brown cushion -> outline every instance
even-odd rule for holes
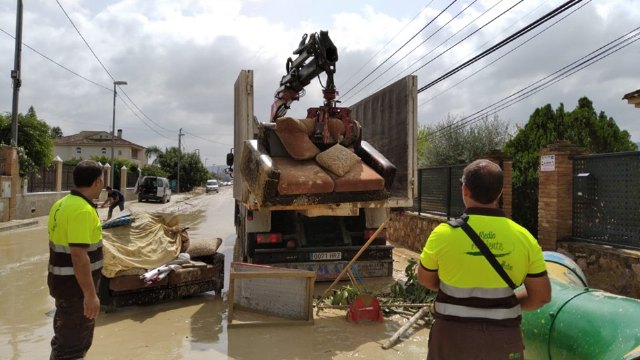
[[[140,277],[136,275],[127,275],[123,276],[119,276],[109,279],[109,289],[113,291],[125,291],[142,289],[146,288],[150,288],[167,285],[168,283],[168,278],[166,277],[156,282],[149,285],[145,285],[144,281],[140,279]]]
[[[335,183],[334,192],[368,191],[380,190],[384,189],[384,179],[371,168],[361,161],[359,161],[352,169],[343,176],[339,177],[334,174],[330,174]]]
[[[308,135],[307,128],[304,123],[296,119],[285,117],[276,120],[276,133],[287,151],[292,158],[299,160],[304,160],[313,159],[320,151],[311,140]]]
[[[167,282],[171,285],[177,285],[200,281],[210,280],[214,279],[215,275],[215,267],[212,265],[207,265],[203,267],[183,268],[176,271],[172,271],[168,276],[169,281]]]
[[[285,195],[326,193],[333,191],[334,183],[330,176],[324,171],[313,161],[301,161],[280,157],[274,157],[272,159],[276,169],[280,171],[280,176],[278,184],[278,193]]]
[[[344,176],[356,163],[360,161],[360,158],[352,151],[339,144],[337,144],[320,153],[316,157],[316,161],[324,168],[339,176]]]

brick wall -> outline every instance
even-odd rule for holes
[[[572,236],[572,199],[573,165],[572,156],[583,154],[584,150],[565,142],[551,145],[540,152],[541,158],[553,159],[553,165],[547,164],[546,169],[541,164],[539,175],[538,232],[538,241],[544,250],[556,250],[556,241]]]

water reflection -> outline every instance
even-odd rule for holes
[[[388,319],[382,324],[354,324],[346,322],[343,311],[323,311],[313,326],[275,327],[227,329],[227,312],[225,300],[209,292],[179,300],[148,306],[119,307],[114,313],[101,313],[98,318],[93,345],[86,359],[328,359],[343,359],[355,357],[382,359],[421,359],[425,358],[427,331],[422,329],[394,349],[383,351],[379,346],[400,327],[404,319]],[[42,225],[0,235],[0,359],[41,359],[49,357],[53,301],[48,295],[46,280],[48,253],[46,228]],[[189,225],[191,238],[201,239],[222,238],[223,242],[220,251],[225,254],[225,292],[228,287],[229,264],[232,258],[235,241],[235,231],[233,223],[233,199],[230,192],[195,198],[188,204],[179,204],[181,223]],[[158,204],[138,203],[126,206],[154,209]]]

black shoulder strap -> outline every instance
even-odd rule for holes
[[[461,227],[462,229],[473,242],[494,269],[507,285],[512,289],[516,288],[515,284],[499,263],[496,258],[484,242],[479,236],[471,227],[467,222],[468,218],[468,214],[463,214],[461,218],[455,219],[447,223],[453,227]]]

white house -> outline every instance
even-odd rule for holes
[[[82,131],[76,134],[54,139],[54,156],[57,155],[63,160],[78,159],[89,159],[94,156],[102,156],[111,157],[112,137],[110,132],[104,131]],[[122,138],[122,130],[118,128],[117,135],[114,140],[114,158],[128,160],[133,164],[140,166],[146,165],[148,160],[145,154],[145,147],[126,140]]]

